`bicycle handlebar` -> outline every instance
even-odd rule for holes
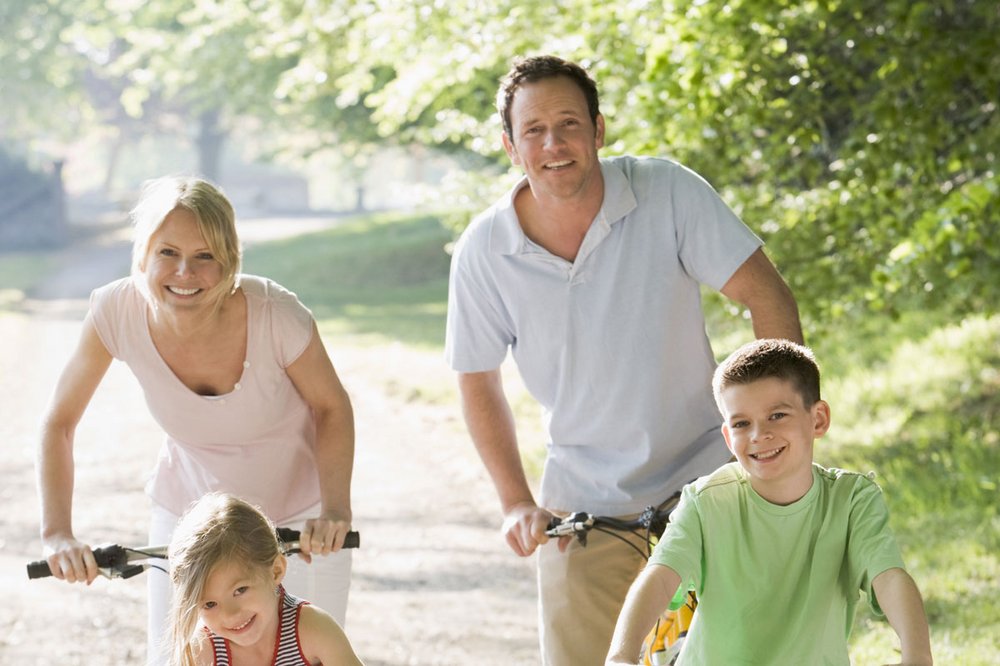
[[[642,530],[659,535],[663,532],[669,519],[669,515],[679,502],[680,493],[676,493],[658,507],[648,506],[634,520],[623,520],[618,518],[596,515],[584,512],[577,512],[564,517],[553,517],[546,530],[546,535],[550,537],[575,536],[585,545],[587,533],[592,530],[605,528],[611,530],[632,532]]]
[[[143,571],[146,567],[140,564],[130,564],[136,560],[153,558],[160,559],[166,559],[167,546],[152,546],[141,548],[129,548],[116,544],[110,544],[93,549],[94,558],[99,568],[117,572],[118,576],[108,576],[113,577],[129,578]],[[47,560],[38,560],[27,564],[28,579],[34,579],[52,576]]]
[[[300,532],[289,528],[277,528],[276,531],[278,538],[282,543],[283,549],[286,555],[300,552],[299,542],[300,540]],[[349,531],[346,535],[343,548],[360,548],[360,536],[358,531]]]
[[[147,563],[137,563],[138,560],[167,559],[167,546],[148,546],[140,548],[130,548],[116,544],[109,544],[92,550],[96,562],[104,575],[110,578],[129,578],[142,572],[151,565]],[[286,555],[300,552],[300,532],[290,528],[277,528],[276,533],[282,545],[282,550]],[[29,579],[44,578],[53,575],[46,559],[27,563],[27,574]],[[360,548],[360,534],[356,531],[347,532],[343,548]]]

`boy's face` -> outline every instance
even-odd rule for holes
[[[801,498],[812,485],[812,451],[814,439],[823,435],[829,427],[830,419],[829,405],[822,400],[808,407],[803,404],[802,397],[791,382],[771,377],[741,385],[732,385],[720,391],[720,401],[724,418],[722,429],[727,445],[750,477],[751,485],[757,493],[772,503],[788,504]]]

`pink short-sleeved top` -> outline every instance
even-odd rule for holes
[[[311,411],[284,370],[304,351],[312,336],[313,317],[292,292],[265,278],[243,274],[239,282],[247,301],[247,345],[243,374],[231,393],[219,396],[200,396],[182,383],[163,360],[153,342],[148,329],[148,304],[129,277],[96,289],[91,296],[91,313],[98,335],[111,355],[127,364],[141,384],[150,411],[167,436],[145,491],[154,501],[178,516],[207,491],[231,492],[259,506],[278,524],[320,502],[320,492],[314,452],[315,426]]]

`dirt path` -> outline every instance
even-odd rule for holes
[[[515,558],[502,543],[496,528],[496,500],[463,430],[456,405],[448,399],[437,404],[412,399],[413,377],[449,380],[438,354],[420,354],[400,347],[374,348],[341,347],[330,339],[329,349],[354,403],[358,430],[354,493],[355,525],[362,532],[363,546],[356,554],[347,632],[369,666],[388,664],[530,664],[538,662],[532,562]],[[41,412],[62,366],[74,346],[90,289],[127,271],[129,246],[117,234],[100,243],[62,254],[64,268],[38,290],[25,315],[0,315],[0,496],[4,510],[0,531],[0,581],[5,597],[0,609],[0,664],[141,664],[144,652],[145,586],[141,578],[124,581],[99,580],[90,588],[51,581],[26,581],[23,563],[38,556],[38,506],[34,488],[33,453]],[[148,502],[142,492],[143,479],[154,460],[162,435],[148,415],[138,386],[126,367],[115,362],[77,430],[76,532],[96,543],[117,540],[143,542]],[[244,237],[263,239],[321,226],[312,220],[298,227],[261,224]]]

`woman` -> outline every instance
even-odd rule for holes
[[[94,291],[78,346],[61,375],[44,421],[38,470],[42,508],[41,537],[52,575],[70,582],[92,582],[98,571],[89,546],[75,539],[71,523],[74,430],[114,357],[127,363],[142,386],[150,412],[168,435],[146,491],[153,501],[150,543],[168,543],[177,521],[190,504],[209,491],[227,491],[261,507],[275,524],[301,527],[303,560],[292,564],[286,582],[290,592],[313,600],[344,624],[351,564],[349,551],[340,549],[351,526],[350,487],[355,443],[351,403],[324,348],[311,313],[289,292],[266,278],[240,274],[241,254],[232,206],[218,188],[201,179],[170,177],[148,182],[132,215],[135,229],[131,275]],[[149,572],[149,663],[162,661],[170,582],[164,573]],[[328,556],[312,564],[312,554]]]

